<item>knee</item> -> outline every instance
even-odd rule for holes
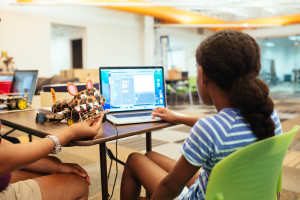
[[[153,151],[149,151],[144,154],[144,155],[149,158],[154,157],[152,156],[156,153]]]
[[[139,153],[133,152],[135,153],[131,153],[128,157],[126,163],[130,163],[135,161],[139,159],[141,159],[139,158],[143,156],[143,155]]]
[[[73,189],[78,191],[81,195],[82,196],[88,196],[89,190],[89,186],[85,179],[85,178],[78,176],[80,175],[73,174],[69,174],[69,180],[71,184],[70,184],[72,188]]]
[[[34,179],[39,184],[40,190],[42,194],[42,199],[86,199],[88,198],[89,188],[87,183],[84,178],[80,177],[79,175],[73,174],[54,174],[56,175],[51,175],[39,177]]]
[[[148,151],[150,152],[146,152],[145,155],[145,156],[151,160],[154,160],[159,154],[157,152],[153,151]]]
[[[136,167],[136,166],[140,159],[141,160],[144,156],[145,155],[138,153],[134,152],[136,153],[131,153],[128,157],[126,162],[126,166],[127,168],[131,168]]]

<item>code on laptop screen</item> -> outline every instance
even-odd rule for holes
[[[104,106],[104,109],[108,109],[112,112],[118,111],[141,110],[153,109],[159,106],[164,107],[165,105],[164,79],[163,74],[163,68],[111,68],[107,69],[105,68],[101,69],[100,67],[101,94],[105,97],[107,102]]]

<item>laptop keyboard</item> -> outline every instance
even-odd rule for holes
[[[113,115],[114,117],[119,118],[125,118],[134,117],[138,117],[151,116],[152,112],[143,112],[141,113],[134,113],[120,114]]]

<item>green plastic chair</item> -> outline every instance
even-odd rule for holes
[[[190,105],[193,105],[193,98],[192,94],[193,92],[197,92],[196,81],[196,77],[190,77],[188,81],[189,88],[188,92],[190,101]],[[200,103],[201,105],[201,102]]]
[[[175,104],[178,105],[178,100],[179,96],[182,96],[182,93],[185,98],[185,102],[187,97],[188,97],[187,95],[189,90],[188,85],[188,81],[186,80],[182,80],[184,81],[180,81],[176,82],[176,84],[174,86],[176,97],[175,96],[176,100],[175,98]]]
[[[262,140],[249,145],[231,154],[215,165],[211,173],[207,187],[205,199],[208,200],[273,200],[277,199],[277,195],[281,190],[281,177],[283,160],[286,154],[288,148],[293,138],[300,128],[300,126],[297,125],[290,131],[281,135]]]

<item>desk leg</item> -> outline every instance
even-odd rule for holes
[[[147,132],[146,135],[146,151],[148,152],[152,150],[152,145],[151,132]]]
[[[106,143],[100,143],[99,145],[100,163],[100,168],[101,180],[102,196],[102,200],[108,200],[108,186],[107,173],[107,169],[106,152]]]

